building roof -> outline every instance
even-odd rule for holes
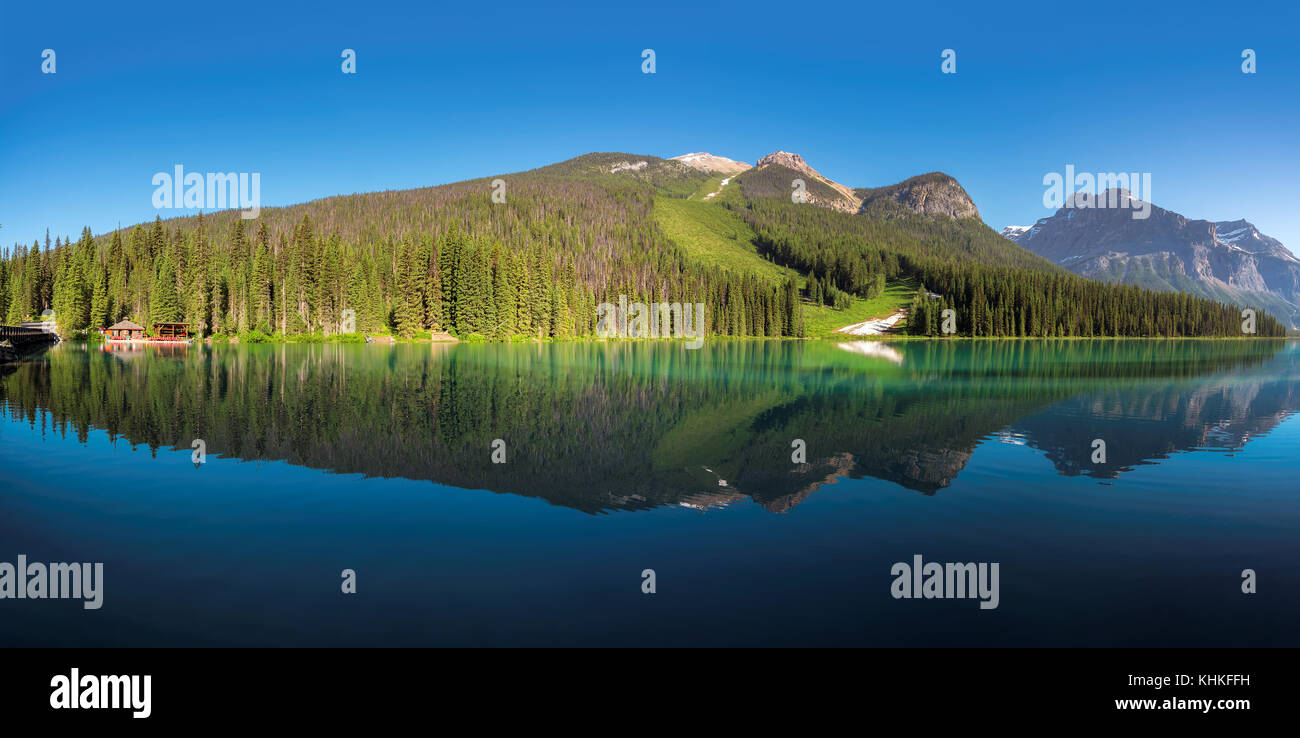
[[[124,320],[108,328],[108,330],[122,330],[141,331],[145,330],[143,327],[129,320]]]

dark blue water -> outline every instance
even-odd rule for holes
[[[85,611],[79,601],[0,599],[0,645],[1141,645],[1174,646],[1299,645],[1294,623],[1300,618],[1299,348],[1296,343],[1227,341],[900,342],[843,348],[824,342],[714,342],[695,352],[677,345],[229,346],[118,352],[67,344],[0,376],[0,560],[104,562],[104,607]],[[999,607],[981,610],[975,599],[893,599],[891,567],[918,554],[932,562],[998,562]],[[339,591],[343,569],[357,572],[357,594]],[[205,439],[207,463],[190,463],[194,438]],[[1256,571],[1257,593],[1242,593],[1242,570]],[[492,441],[506,441],[507,463],[493,464]],[[656,593],[642,593],[642,570],[655,570]],[[806,462],[791,461],[793,438],[807,444]],[[1106,463],[1093,462],[1093,440],[1106,441]]]

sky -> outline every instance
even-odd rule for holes
[[[340,194],[417,187],[526,170],[597,150],[668,156],[701,150],[751,163],[776,149],[799,153],[822,174],[853,187],[881,186],[936,169],[959,179],[990,226],[1026,225],[1053,212],[1043,205],[1045,175],[1063,171],[1151,173],[1151,201],[1192,218],[1246,219],[1300,253],[1300,43],[1300,13],[1295,2],[953,3],[583,3],[545,4],[406,2],[47,3],[0,0],[0,246],[92,232],[188,213],[154,208],[156,172],[259,172],[262,208]],[[1242,50],[1255,50],[1256,74],[1242,73]],[[356,53],[356,74],[342,73],[344,48]],[[956,74],[942,73],[943,50],[955,51]],[[642,73],[644,49],[655,52],[655,74]],[[55,73],[42,73],[44,49],[54,50]]]

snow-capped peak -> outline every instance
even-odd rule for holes
[[[1017,242],[1032,228],[1031,226],[1009,225],[1000,230],[1000,235],[1012,241]]]

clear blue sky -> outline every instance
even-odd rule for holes
[[[152,175],[181,163],[188,171],[261,172],[263,206],[285,205],[336,194],[422,186],[532,168],[594,150],[670,155],[702,150],[750,162],[777,148],[800,153],[824,174],[850,186],[877,186],[931,170],[947,171],[967,187],[988,225],[1027,224],[1044,215],[1042,177],[1073,163],[1081,171],[1151,171],[1154,203],[1190,216],[1220,220],[1244,217],[1300,252],[1300,42],[1300,14],[1294,2],[1210,3],[1162,2],[1016,3],[739,3],[724,5],[655,2],[513,6],[509,3],[366,2],[66,3],[0,1],[0,244],[29,243],[45,234],[77,236],[86,224],[96,232],[154,218]],[[1258,53],[1258,74],[1241,74],[1241,51],[1249,47]],[[957,51],[957,75],[940,74],[941,50]],[[358,74],[341,74],[342,49],[357,50]],[[57,52],[57,74],[41,74],[41,51]],[[641,74],[643,48],[657,53],[657,74]]]

